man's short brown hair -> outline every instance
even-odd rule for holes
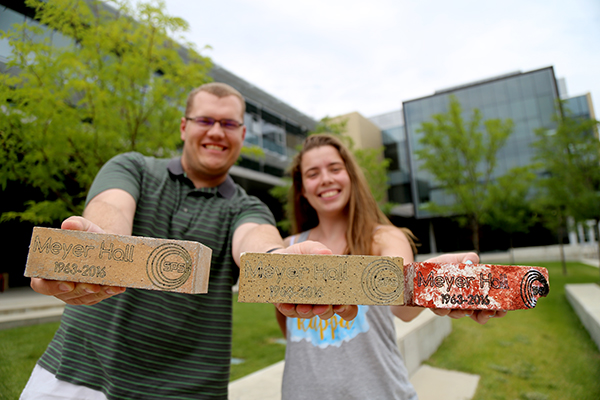
[[[241,117],[243,121],[246,106],[245,105],[245,100],[241,93],[229,85],[224,83],[218,82],[211,82],[200,86],[192,90],[188,96],[186,106],[185,115],[189,117],[189,113],[193,106],[193,102],[195,97],[198,93],[203,91],[211,94],[219,98],[227,97],[232,95],[236,97],[240,100],[242,107],[242,113]]]

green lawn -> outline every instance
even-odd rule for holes
[[[231,379],[233,380],[270,365],[283,359],[285,354],[285,345],[277,341],[283,337],[276,322],[273,305],[263,304],[237,303],[237,294],[234,299],[234,308],[233,359],[244,361],[239,364],[233,364],[231,370]],[[8,399],[16,400],[24,387],[37,360],[45,350],[59,325],[57,322],[5,330],[0,330],[0,400]]]
[[[37,360],[43,353],[58,327],[60,323],[56,322],[4,330],[0,330],[0,399],[14,400],[18,399],[20,394],[26,383]]]
[[[530,263],[548,268],[550,275],[550,295],[540,299],[534,310],[512,311],[504,318],[491,320],[488,324],[481,326],[468,319],[453,320],[453,331],[427,363],[433,366],[477,374],[481,376],[475,400],[505,399],[510,400],[596,400],[600,399],[600,352],[570,307],[564,294],[564,284],[570,283],[598,282],[599,270],[573,262],[568,265],[569,276],[562,276],[560,263]],[[234,324],[233,357],[244,362],[232,365],[232,381],[283,359],[286,347],[278,340],[282,337],[275,319],[273,306],[266,304],[248,304],[234,302]],[[0,331],[0,399],[17,399],[36,361],[45,349],[57,328],[58,322]]]
[[[237,379],[284,359],[285,355],[285,342],[281,343],[283,335],[277,323],[275,316],[274,306],[270,304],[237,303],[237,294],[234,300],[233,335],[232,358],[245,360],[240,364],[233,364],[231,370],[231,380]]]
[[[539,299],[536,307],[531,310],[510,311],[503,319],[493,319],[483,326],[478,325],[467,319],[453,320],[453,331],[427,363],[433,366],[481,375],[475,400],[512,399],[533,400],[587,400],[600,400],[600,352],[570,306],[565,296],[564,284],[574,283],[598,282],[599,269],[575,263],[568,264],[568,276],[562,276],[561,263],[536,263],[550,270],[550,292],[548,297]]]

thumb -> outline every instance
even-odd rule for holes
[[[307,240],[297,244],[299,252],[299,254],[311,254],[330,255],[333,253],[328,247],[323,244],[319,242]]]
[[[61,225],[61,229],[70,230],[74,230],[95,233],[105,233],[105,231],[97,225],[85,218],[78,216],[72,216],[63,221]]]

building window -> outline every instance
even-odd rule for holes
[[[262,128],[263,148],[282,155],[286,155],[285,144],[285,131],[283,121],[278,117],[262,109],[261,117],[262,115]]]

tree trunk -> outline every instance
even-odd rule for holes
[[[479,231],[479,224],[476,218],[471,216],[472,238],[475,251],[479,256],[480,254]]]
[[[564,247],[563,234],[564,228],[565,227],[561,226],[558,231],[560,251],[561,257],[562,266],[563,274],[565,277],[567,275],[567,271],[565,255],[564,251]]]
[[[600,232],[599,227],[600,219],[595,219],[594,221],[595,223],[594,232],[596,236],[598,249],[598,256],[599,268],[600,266]],[[599,270],[600,272],[600,267]]]

